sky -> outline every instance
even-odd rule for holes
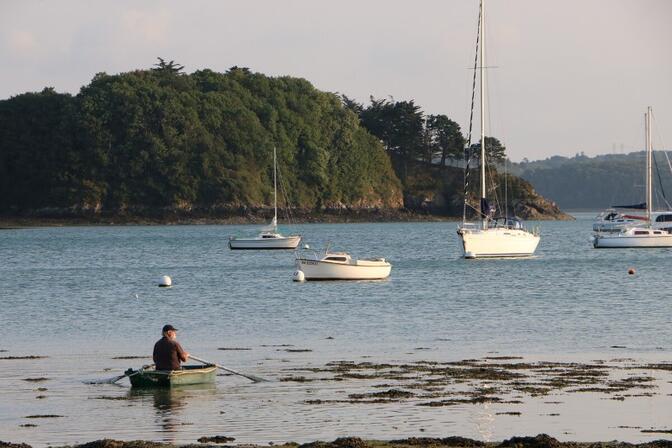
[[[235,65],[273,76],[287,75],[305,78],[320,90],[341,93],[368,105],[369,97],[413,100],[428,114],[446,114],[464,129],[468,124],[478,9],[478,0],[337,0],[204,0],[180,1],[0,0],[0,99],[48,87],[75,94],[99,72],[111,74],[152,67],[159,57],[181,63],[188,73],[205,68],[223,72]],[[557,155],[625,153],[643,148],[643,115],[648,105],[654,109],[654,143],[657,148],[672,148],[672,0],[486,0],[486,25],[489,133],[504,141],[511,160],[535,160]]]

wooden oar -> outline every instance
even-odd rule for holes
[[[254,382],[268,382],[271,380],[266,379],[256,376],[239,372],[234,370],[203,359],[197,357],[189,354],[189,358],[200,362],[204,364],[214,365],[216,367],[220,369],[236,375],[242,376],[249,379]]]
[[[135,375],[146,369],[154,366],[154,363],[149,365],[145,365],[140,368],[129,373],[125,373],[121,375],[115,377],[102,380],[96,380],[85,382],[88,384],[113,384],[122,379],[126,377],[134,376]]]

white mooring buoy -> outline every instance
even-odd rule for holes
[[[158,286],[161,287],[171,287],[172,285],[172,281],[170,276],[165,275],[160,278]]]
[[[299,270],[298,270],[294,272],[293,277],[293,281],[297,282],[301,282],[305,281],[305,275],[303,271]]]

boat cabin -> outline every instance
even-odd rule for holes
[[[519,218],[515,217],[494,217],[490,222],[488,227],[493,228],[521,229],[523,228],[522,223]]]
[[[340,263],[345,263],[349,262],[351,257],[348,254],[344,253],[329,253],[324,256],[321,261],[335,262]]]

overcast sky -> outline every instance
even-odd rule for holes
[[[369,95],[415,101],[427,113],[444,113],[466,129],[468,118],[470,87],[478,8],[478,0],[330,0],[204,0],[180,1],[0,0],[0,99],[50,86],[61,92],[75,93],[98,72],[117,73],[153,66],[158,56],[184,64],[187,73],[207,67],[222,72],[237,64],[272,76],[288,75],[306,78],[321,90],[340,92],[367,104]],[[643,115],[647,105],[654,107],[656,146],[672,147],[672,0],[488,0],[486,7],[488,56],[489,74],[491,133],[504,141],[513,160],[544,158],[553,155],[573,155],[581,150],[590,155],[637,150],[643,146]]]

